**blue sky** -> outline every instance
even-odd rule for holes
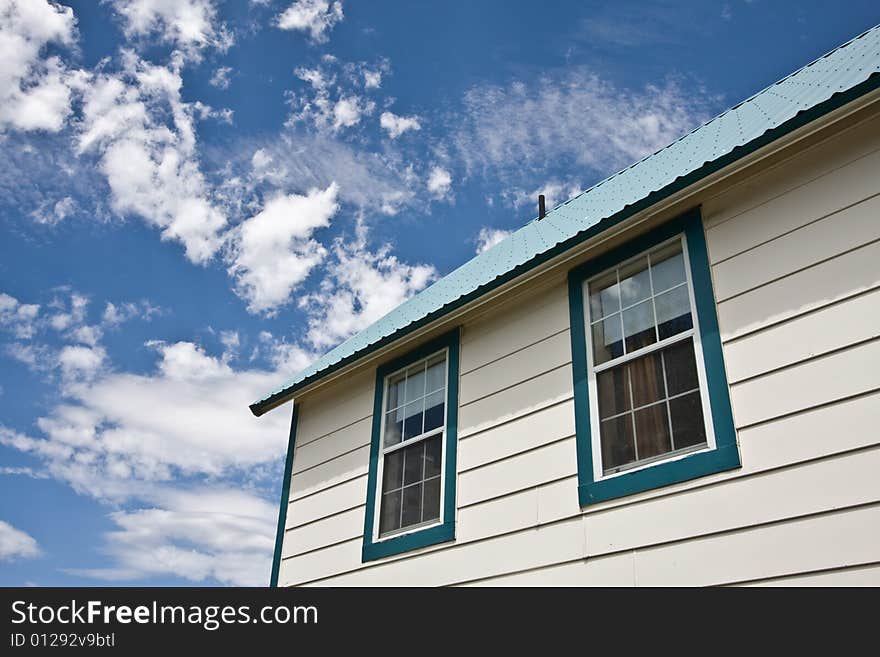
[[[877,23],[875,2],[768,2],[411,2],[328,0],[113,0],[54,3],[44,0],[0,0],[0,113],[0,585],[262,585],[268,582],[289,410],[253,419],[246,406],[325,351],[533,217],[539,192],[552,207]]]

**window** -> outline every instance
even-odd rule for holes
[[[584,505],[739,466],[702,226],[698,210],[571,271],[569,281],[571,311],[580,497]]]
[[[363,561],[454,539],[454,485],[457,412],[458,356],[458,330],[422,346],[404,357],[380,367],[377,372],[373,427],[363,553]]]

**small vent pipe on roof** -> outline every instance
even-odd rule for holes
[[[543,219],[546,215],[545,201],[545,197],[542,193],[538,197],[538,218],[539,220]]]

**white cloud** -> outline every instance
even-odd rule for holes
[[[152,65],[126,53],[123,73],[98,75],[85,94],[82,129],[79,138],[79,152],[97,152],[100,157],[100,167],[110,186],[112,207],[119,214],[138,214],[149,223],[162,229],[162,238],[178,240],[184,245],[187,257],[195,263],[207,262],[221,245],[219,233],[227,223],[224,213],[211,202],[209,189],[199,168],[193,119],[193,107],[181,100],[182,79],[178,68]],[[170,115],[169,122],[162,119],[166,114]]]
[[[293,291],[324,258],[325,248],[311,237],[316,229],[328,226],[338,209],[337,197],[338,187],[334,182],[322,190],[314,188],[304,195],[291,194],[278,196],[268,201],[260,212],[244,221],[231,232],[229,273],[234,277],[237,294],[247,301],[250,312],[272,312],[289,301]]]
[[[254,195],[253,186],[266,183],[271,189],[302,192],[315,187],[323,189],[337,182],[339,202],[351,204],[361,209],[392,215],[415,200],[415,190],[425,185],[412,172],[401,156],[391,148],[382,152],[371,152],[321,132],[303,131],[301,133],[286,132],[277,139],[265,142],[254,152],[252,142],[244,142],[231,148],[229,158],[241,158],[245,169],[249,163],[251,170],[251,179],[238,179],[226,190],[220,190],[237,200],[242,196]]]
[[[362,115],[372,114],[375,109],[375,102],[349,90],[339,84],[337,75],[319,68],[310,69],[298,68],[295,72],[298,78],[310,84],[312,95],[306,93],[291,95],[290,103],[294,110],[288,120],[287,125],[292,126],[301,122],[313,124],[319,131],[336,133],[345,128],[353,127],[360,122]],[[345,77],[351,77],[352,73],[348,70]]]
[[[502,241],[513,231],[484,227],[480,229],[477,239],[476,253],[481,254]]]
[[[532,83],[514,82],[506,86],[484,85],[473,87],[464,96],[464,110],[450,121],[452,153],[469,174],[494,175],[503,186],[525,187],[534,176],[534,172],[553,166],[590,170],[599,175],[607,175],[664,146],[701,122],[708,113],[712,101],[702,92],[682,89],[673,79],[634,90],[621,88],[586,69],[578,68],[561,72],[551,72]]]
[[[410,130],[419,131],[421,127],[418,117],[414,116],[407,117],[396,115],[389,111],[385,111],[380,117],[380,126],[387,131],[391,139],[395,139],[404,133]]]
[[[40,0],[0,0],[0,129],[7,127],[23,130],[41,130],[56,132],[62,128],[71,110],[71,90],[80,84],[80,74],[69,71],[57,55],[42,59],[41,55],[49,45],[71,46],[75,43],[76,21],[71,8]]]
[[[96,346],[68,345],[61,349],[58,356],[58,363],[65,381],[91,380],[99,373],[105,363],[106,351],[101,347]]]
[[[16,337],[20,339],[26,339],[33,336],[35,328],[35,321],[39,313],[40,306],[36,304],[23,304],[14,297],[5,293],[0,293],[0,327],[6,328]]]
[[[25,532],[16,528],[7,522],[0,520],[0,561],[10,561],[17,558],[35,558],[41,554],[40,548],[36,540]]]
[[[106,302],[102,317],[102,324],[106,327],[114,327],[135,318],[141,318],[149,321],[153,316],[161,313],[161,309],[153,305],[148,301],[145,300],[137,303],[131,302],[127,302],[115,304],[112,302]]]
[[[434,267],[427,265],[410,265],[400,261],[392,253],[388,244],[375,251],[367,249],[365,228],[359,225],[357,238],[352,243],[338,238],[333,245],[333,261],[327,265],[328,277],[323,281],[319,292],[303,299],[301,303],[310,313],[308,340],[316,348],[330,347],[373,323],[422,289],[438,275]]]
[[[256,150],[253,154],[251,161],[252,168],[257,171],[265,170],[272,162],[273,158],[266,150],[261,148]]]
[[[132,496],[154,495],[157,487],[189,476],[202,475],[215,478],[235,474],[277,458],[284,449],[284,414],[274,414],[266,421],[254,422],[247,405],[277,383],[278,373],[259,370],[236,371],[191,342],[151,343],[161,357],[154,374],[117,373],[105,368],[92,380],[72,384],[63,388],[65,399],[37,421],[42,437],[27,436],[0,426],[0,443],[40,458],[54,477],[70,484],[79,492],[109,500],[124,500]]]
[[[230,79],[233,69],[227,66],[221,66],[216,69],[209,81],[209,84],[220,89],[228,89],[231,81]]]
[[[77,207],[76,201],[70,195],[65,197],[53,203],[45,202],[40,204],[38,208],[29,214],[37,223],[47,225],[53,225],[62,221],[73,213]]]
[[[196,583],[212,579],[224,584],[236,586],[263,585],[267,584],[274,543],[274,525],[277,512],[276,506],[244,491],[208,489],[166,496],[164,508],[146,508],[111,513],[110,518],[118,528],[106,534],[104,551],[115,562],[111,567],[68,571],[73,574],[111,581],[137,580],[153,576],[174,575]]]
[[[567,183],[554,179],[537,188],[530,191],[519,189],[513,189],[503,192],[502,195],[514,208],[531,207],[535,210],[533,216],[537,216],[538,195],[545,195],[546,210],[550,210],[560,203],[578,194],[582,189],[580,183],[576,182]]]
[[[445,199],[451,190],[452,178],[449,171],[439,166],[434,166],[431,170],[426,185],[428,190],[435,199]]]
[[[364,82],[364,87],[367,89],[376,89],[381,86],[382,78],[382,71],[378,70],[363,70]]]
[[[108,566],[96,569],[67,569],[74,574],[116,581],[137,580],[153,576],[174,575],[201,582],[213,580],[232,585],[264,585],[267,581],[275,530],[278,464],[283,462],[288,416],[278,412],[256,421],[246,406],[284,376],[279,370],[236,370],[192,342],[151,343],[159,357],[155,371],[141,375],[103,369],[92,380],[67,385],[52,410],[36,422],[40,435],[29,436],[0,425],[0,444],[33,456],[43,466],[39,476],[47,475],[116,508],[109,516],[117,528],[104,535],[103,551],[108,555]],[[314,356],[290,347],[279,366],[301,368]],[[265,339],[266,346],[283,347],[269,336]],[[267,481],[272,492],[263,489]]]
[[[350,127],[356,125],[360,120],[361,115],[364,111],[364,107],[361,100],[355,96],[350,96],[339,99],[333,107],[333,121],[332,125],[334,130],[338,130],[344,127]]]
[[[294,31],[307,32],[314,43],[322,43],[328,40],[326,32],[343,19],[343,10],[341,0],[298,0],[290,5],[284,12],[277,17],[276,24],[280,29]]]
[[[217,11],[212,0],[111,0],[115,10],[123,20],[125,34],[129,37],[146,37],[157,35],[163,41],[172,45],[189,56],[198,58],[200,49],[210,46],[225,52],[232,44],[232,34],[221,24],[217,24]]]
[[[48,319],[51,328],[57,331],[62,331],[81,324],[85,321],[89,300],[87,297],[74,291],[69,291],[69,298],[66,302],[58,297],[54,298],[50,306],[58,311]]]

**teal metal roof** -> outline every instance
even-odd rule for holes
[[[384,316],[380,320],[333,349],[277,389],[249,407],[258,416],[299,389],[465,304],[610,226],[676,192],[787,133],[880,86],[880,26],[876,26],[709,121],[674,142],[552,209],[543,220],[530,222],[492,248],[475,257]]]

